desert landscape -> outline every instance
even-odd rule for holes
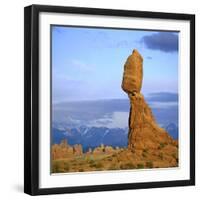
[[[173,139],[167,131],[159,126],[155,119],[151,109],[141,92],[143,77],[143,58],[135,48],[127,59],[124,65],[124,70],[122,82],[122,90],[127,93],[130,103],[129,122],[127,122],[128,126],[128,142],[127,147],[114,147],[103,144],[97,147],[84,150],[81,144],[69,145],[67,139],[63,139],[59,144],[52,144],[51,149],[51,156],[52,162],[51,169],[51,173],[81,172],[94,171],[117,170],[144,169],[178,167],[178,140]]]

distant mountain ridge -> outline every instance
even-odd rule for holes
[[[102,144],[115,147],[126,147],[128,142],[127,133],[128,135],[128,128],[117,128],[97,127],[93,127],[81,126],[77,128],[60,129],[58,128],[52,128],[52,144],[59,144],[63,139],[67,139],[68,143],[71,145],[80,144],[83,146],[83,150],[86,151],[90,148],[94,149]],[[177,125],[173,123],[169,123],[164,127],[167,132],[175,139],[179,138],[178,137],[178,129]]]
[[[111,146],[116,147],[126,147],[127,145],[127,129],[115,128],[112,129],[104,127],[86,127],[82,126],[79,128],[74,128],[65,130],[61,130],[54,128],[52,130],[52,143],[55,144],[59,144],[63,139],[67,139],[69,144],[71,145],[78,144],[82,144],[83,148],[84,152],[85,151],[89,148],[94,148],[101,145],[102,144]]]

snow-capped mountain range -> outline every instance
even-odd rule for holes
[[[78,128],[64,129],[59,130],[61,129],[52,128],[52,143],[55,144],[59,144],[63,139],[67,139],[68,143],[71,145],[78,144],[82,144],[83,148],[85,151],[89,148],[94,148],[101,145],[102,144],[111,146],[116,147],[125,147],[127,146],[128,138],[128,128],[117,128],[97,127],[92,127],[82,126]],[[171,123],[164,127],[169,134],[175,139],[179,138],[178,137],[178,128],[175,124]]]

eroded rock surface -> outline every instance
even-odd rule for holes
[[[143,59],[142,57],[137,50],[133,50],[132,54],[128,57],[124,66],[124,71],[123,75],[122,88],[126,93],[132,93],[137,92],[138,94],[141,90],[143,77]]]
[[[151,109],[146,102],[141,92],[143,76],[143,59],[137,50],[133,50],[133,53],[128,57],[126,62],[124,66],[124,71],[122,85],[122,89],[127,93],[130,100],[130,107],[129,124],[128,145],[129,149],[156,149],[162,144],[172,144],[175,142],[168,133],[164,129],[160,128],[155,119],[152,113]]]

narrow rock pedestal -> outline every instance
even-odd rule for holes
[[[133,50],[133,53],[128,58],[124,66],[124,71],[122,84],[122,88],[128,95],[130,102],[129,126],[128,141],[128,148],[132,150],[135,149],[139,149],[143,150],[148,149],[158,149],[161,144],[165,144],[165,145],[174,143],[174,141],[168,133],[164,129],[160,128],[155,119],[152,113],[151,109],[146,102],[141,92],[143,75],[143,59],[137,50]]]

